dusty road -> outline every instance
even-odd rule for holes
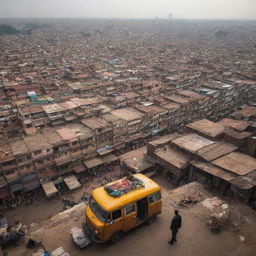
[[[220,234],[212,234],[202,222],[195,217],[189,215],[182,211],[181,213],[183,217],[183,226],[178,234],[177,238],[178,242],[174,245],[170,245],[166,242],[170,239],[169,223],[170,219],[169,211],[166,210],[158,219],[155,223],[150,226],[143,226],[128,233],[120,243],[115,245],[95,245],[88,248],[83,251],[75,249],[70,249],[74,247],[69,244],[66,250],[72,250],[72,256],[92,255],[102,255],[106,256],[119,255],[127,256],[134,255],[142,256],[147,255],[155,256],[160,255],[165,256],[169,255],[178,256],[188,255],[201,256],[225,256],[229,255],[236,256],[249,256],[253,251],[240,241],[238,236],[231,237],[227,231]]]
[[[79,202],[84,192],[89,193],[94,189],[101,185],[101,178],[93,178],[95,179],[82,185],[79,189],[72,191],[67,190],[64,194],[48,199],[45,195],[43,191],[40,192],[37,199],[35,199],[33,203],[28,205],[22,205],[15,209],[6,210],[3,214],[7,217],[10,226],[14,225],[15,221],[19,220],[24,224],[29,225],[32,223],[38,223],[42,221],[46,220],[55,215],[63,211],[63,205],[62,198],[69,198],[76,202]],[[113,172],[105,173],[104,177],[109,177],[115,180],[118,174],[117,170]]]
[[[84,205],[78,206],[76,210],[72,210],[72,215],[63,213],[62,215],[46,221],[38,226],[38,230],[32,233],[32,237],[43,241],[47,249],[51,251],[59,247],[62,247],[73,256],[96,255],[108,256],[119,255],[126,256],[135,255],[142,256],[146,255],[151,256],[165,255],[182,256],[252,256],[256,251],[256,232],[256,213],[245,208],[244,212],[238,212],[234,207],[233,210],[236,214],[237,228],[233,229],[231,224],[223,232],[216,234],[209,231],[206,224],[207,220],[200,214],[202,205],[199,203],[192,207],[179,209],[183,219],[183,224],[177,236],[178,241],[175,245],[171,245],[166,242],[170,239],[170,229],[169,231],[170,220],[173,215],[173,200],[181,198],[185,194],[192,193],[190,186],[185,190],[179,190],[177,194],[169,190],[167,181],[163,181],[163,196],[164,202],[162,214],[158,216],[156,222],[148,226],[144,225],[127,233],[119,243],[114,245],[105,244],[101,245],[92,245],[85,249],[80,249],[75,246],[71,240],[70,233],[70,229],[75,226],[79,227],[84,218]],[[32,252],[24,246],[17,248],[12,248],[9,252],[11,256],[29,256]],[[245,242],[240,240],[241,235],[245,237]]]

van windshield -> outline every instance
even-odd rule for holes
[[[99,220],[103,222],[106,222],[106,219],[108,214],[105,210],[104,211],[101,207],[92,196],[89,203],[89,204],[92,211]]]

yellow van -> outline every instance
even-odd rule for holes
[[[162,209],[162,203],[160,186],[149,178],[141,174],[135,174],[120,180],[110,183],[105,186],[98,188],[93,191],[88,205],[85,212],[86,216],[86,221],[84,228],[86,234],[90,240],[99,243],[110,241],[113,243],[117,243],[122,237],[123,233],[128,231],[144,223],[151,224],[155,219],[157,214],[160,214]]]

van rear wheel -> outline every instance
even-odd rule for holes
[[[152,216],[151,216],[146,220],[146,224],[150,225],[151,224],[154,222],[155,222],[156,218],[156,216],[154,215]]]
[[[117,243],[121,240],[123,236],[123,232],[122,231],[118,231],[118,232],[113,233],[110,239],[110,242],[113,244]]]

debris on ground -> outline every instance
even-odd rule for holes
[[[39,242],[31,238],[30,237],[26,245],[27,248],[33,249],[37,247],[42,246],[42,242],[41,241]]]
[[[27,226],[18,221],[16,221],[15,225],[9,229],[8,226],[9,225],[6,225],[0,228],[0,245],[3,246],[13,245],[17,246],[21,241],[22,238],[27,234],[28,228]]]
[[[202,201],[209,196],[209,192],[206,190],[202,184],[196,182],[192,182],[190,183],[185,185],[177,188],[174,190],[170,190],[172,191],[168,192],[169,195],[172,200],[173,201],[169,203],[175,207],[179,207],[179,206],[183,199],[187,201],[186,198],[191,199],[197,200],[197,202],[201,202]]]
[[[71,235],[74,243],[80,248],[84,248],[88,246],[91,242],[85,234],[83,230],[81,229],[83,228],[79,228],[75,227],[71,229]]]
[[[71,208],[75,206],[77,203],[75,202],[71,199],[67,198],[63,198],[63,205],[64,203],[63,209],[66,210]]]
[[[245,237],[244,236],[240,236],[240,239],[242,242],[245,241]]]
[[[189,196],[188,197],[184,197],[184,199],[183,199],[179,202],[178,206],[183,207],[187,207],[187,206],[196,204],[198,201],[197,199]]]
[[[8,222],[7,218],[1,215],[0,220],[0,228],[7,228],[8,226]]]
[[[20,243],[21,239],[24,235],[23,233],[17,233],[9,232],[4,235],[0,237],[0,245],[3,246],[13,245],[17,246]]]
[[[229,208],[228,204],[224,203],[222,200],[217,197],[212,197],[214,198],[208,198],[203,201],[202,200],[202,204],[207,210],[209,215],[208,226],[210,230],[214,232],[218,232],[222,230],[225,226],[226,225],[229,218]]]
[[[86,192],[84,192],[81,198],[81,202],[88,202],[90,199],[90,194],[89,194]]]
[[[63,248],[64,247],[60,247],[58,248],[51,253],[51,256],[70,256],[70,254],[66,252],[65,251]]]
[[[24,234],[25,236],[28,232],[28,226],[24,224],[23,225],[20,221],[16,221],[14,226],[11,228],[11,232],[15,233],[19,233],[20,232]]]
[[[34,253],[33,252],[32,256],[50,256],[50,254],[46,251],[44,250],[46,249],[41,248],[39,249]]]

